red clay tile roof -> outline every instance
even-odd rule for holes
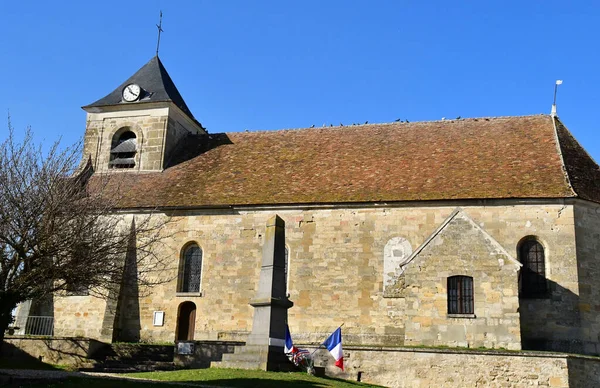
[[[560,120],[556,119],[556,123],[557,133],[566,170],[571,184],[578,197],[595,202],[600,202],[600,169],[598,165],[576,140]]]
[[[558,120],[558,132],[566,161],[576,165],[566,168],[577,194],[571,189],[560,154],[552,117],[547,115],[532,116],[468,119],[428,122],[377,124],[354,126],[222,134],[198,137],[188,142],[188,150],[180,154],[182,159],[190,158],[189,152],[196,156],[157,173],[135,174],[135,179],[127,178],[130,190],[122,191],[122,207],[202,207],[234,205],[340,203],[430,200],[576,197],[580,188],[582,198],[600,202],[598,167],[585,153]],[[596,186],[590,185],[589,179],[596,179]]]

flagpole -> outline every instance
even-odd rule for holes
[[[311,353],[311,357],[312,359],[312,355],[317,351],[324,345],[322,344],[320,344],[318,348],[317,348]]]
[[[322,343],[311,353],[311,357],[312,359],[312,355],[317,351],[322,348],[324,344]],[[341,328],[345,323],[344,321],[338,328]],[[335,333],[335,330],[334,331]]]

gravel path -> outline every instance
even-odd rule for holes
[[[10,382],[10,378],[21,379],[47,380],[62,379],[69,377],[94,378],[98,377],[119,380],[133,380],[166,385],[189,386],[207,388],[225,388],[209,385],[205,385],[177,382],[173,382],[153,380],[129,376],[126,374],[121,374],[97,372],[78,372],[46,370],[14,369],[0,369],[0,386],[4,382],[3,377],[7,377]]]

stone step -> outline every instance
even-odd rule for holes
[[[161,361],[172,361],[174,354],[174,345],[152,345],[130,344],[111,344],[111,345],[103,349],[95,355],[95,358],[99,360],[109,359],[116,360],[138,360]]]
[[[95,364],[98,365],[105,365],[109,366],[118,365],[163,365],[172,364],[173,362],[172,360],[168,361],[143,360],[136,360],[128,359],[124,360],[116,359],[107,359]]]
[[[223,354],[222,361],[226,362],[239,361],[252,361],[257,359],[257,353],[255,352],[245,352],[241,353],[237,353]]]
[[[108,368],[109,367],[105,368],[95,368],[91,371],[93,372],[106,373],[123,374],[130,373],[147,372],[151,372],[155,371],[154,369],[150,368],[136,368],[132,367],[128,368],[118,368],[114,367]]]
[[[131,362],[135,363],[140,362],[155,362],[153,361],[160,362],[169,362],[173,361],[173,354],[156,354],[151,356],[136,356],[124,357],[117,355],[112,355],[108,356],[102,361],[110,361]]]
[[[258,370],[265,370],[267,366],[263,363],[254,361],[223,361],[219,362],[211,362],[211,368],[233,368],[237,369]]]
[[[269,351],[268,348],[262,345],[244,345],[240,346],[235,346],[234,351],[235,354],[249,353],[256,354],[266,353]],[[283,355],[283,348],[281,348],[281,352]]]

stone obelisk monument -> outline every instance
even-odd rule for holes
[[[285,222],[277,215],[268,220],[265,235],[262,256],[262,264],[256,296],[250,301],[250,305],[254,307],[254,314],[252,331],[248,338],[245,346],[236,347],[234,354],[225,354],[221,363],[212,363],[212,366],[248,369],[259,369],[272,371],[287,370],[291,369],[292,365],[284,354],[283,351],[287,318],[287,310],[294,305],[286,296],[285,259]]]

